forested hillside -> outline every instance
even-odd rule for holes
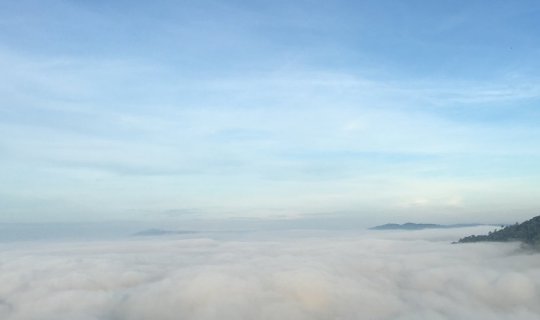
[[[503,229],[491,232],[487,235],[472,235],[459,240],[460,243],[464,243],[486,241],[520,241],[532,245],[540,245],[540,215],[520,224],[511,225],[503,228]]]

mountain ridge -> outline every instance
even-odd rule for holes
[[[529,245],[540,247],[540,215],[519,224],[509,225],[501,229],[490,232],[486,235],[473,235],[462,238],[458,240],[458,243],[490,242],[500,242],[519,241]]]

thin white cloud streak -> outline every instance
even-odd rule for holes
[[[305,236],[283,233],[267,237],[265,241],[255,239],[242,241],[199,239],[173,240],[168,239],[116,242],[65,244],[3,244],[0,262],[0,317],[7,320],[60,319],[154,319],[158,320],[179,319],[365,319],[537,319],[540,315],[540,263],[537,256],[520,250],[517,244],[487,244],[451,245],[448,241],[478,229],[468,229],[347,235],[333,233]]]

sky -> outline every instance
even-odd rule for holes
[[[0,2],[0,222],[62,222],[209,219],[252,219],[259,220],[332,219],[375,223],[415,221],[445,223],[511,223],[537,216],[540,196],[540,39],[540,4],[536,1],[258,1],[5,1]]]

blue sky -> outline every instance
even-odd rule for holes
[[[435,222],[514,221],[538,214],[540,194],[540,40],[540,3],[531,1],[170,1],[1,1],[0,12],[0,222],[87,221],[201,218],[214,219],[289,219],[320,216],[363,219],[375,222],[390,220],[427,220]]]

